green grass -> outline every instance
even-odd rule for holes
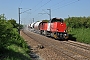
[[[15,33],[15,34],[9,42],[8,40],[8,45],[7,46],[0,49],[0,60],[31,60],[30,56],[28,55],[30,52],[29,48],[28,50],[28,45],[27,44],[24,40],[20,35]]]
[[[30,50],[28,49],[27,49],[17,46],[19,45],[13,44],[9,46],[5,49],[4,48],[5,53],[1,55],[3,55],[3,56],[0,60],[31,60],[29,55],[26,53]]]
[[[72,36],[76,38],[76,41],[84,43],[90,44],[90,28],[84,29],[86,28],[76,28],[78,29],[73,28],[75,29],[70,29],[70,32],[69,32]]]

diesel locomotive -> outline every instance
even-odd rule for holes
[[[38,32],[42,35],[54,37],[56,39],[68,39],[67,27],[65,22],[64,22],[62,18],[54,18],[49,21],[44,21],[44,20],[37,22],[35,22],[29,25],[32,25],[30,26],[32,30],[33,28],[34,30],[34,31]]]

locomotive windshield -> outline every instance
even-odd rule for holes
[[[63,19],[59,18],[54,18],[50,21],[53,22],[62,22],[63,24]]]

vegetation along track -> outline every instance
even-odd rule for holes
[[[59,41],[49,38],[48,38],[44,36],[42,36],[38,34],[30,32],[25,30],[24,33],[28,35],[30,37],[38,42],[46,47],[48,47],[56,53],[57,53],[57,55],[62,57],[66,60],[90,60],[90,51],[88,47],[84,45],[83,46],[87,47],[85,48],[79,47],[83,45],[80,45],[78,42],[78,44],[70,42],[71,41]]]

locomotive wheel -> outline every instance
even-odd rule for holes
[[[41,36],[42,35],[42,31],[40,31]]]
[[[47,31],[45,31],[45,36],[47,36]]]
[[[65,40],[68,41],[68,37],[65,37]]]
[[[54,33],[54,38],[57,39],[58,39],[57,35],[55,34]]]

